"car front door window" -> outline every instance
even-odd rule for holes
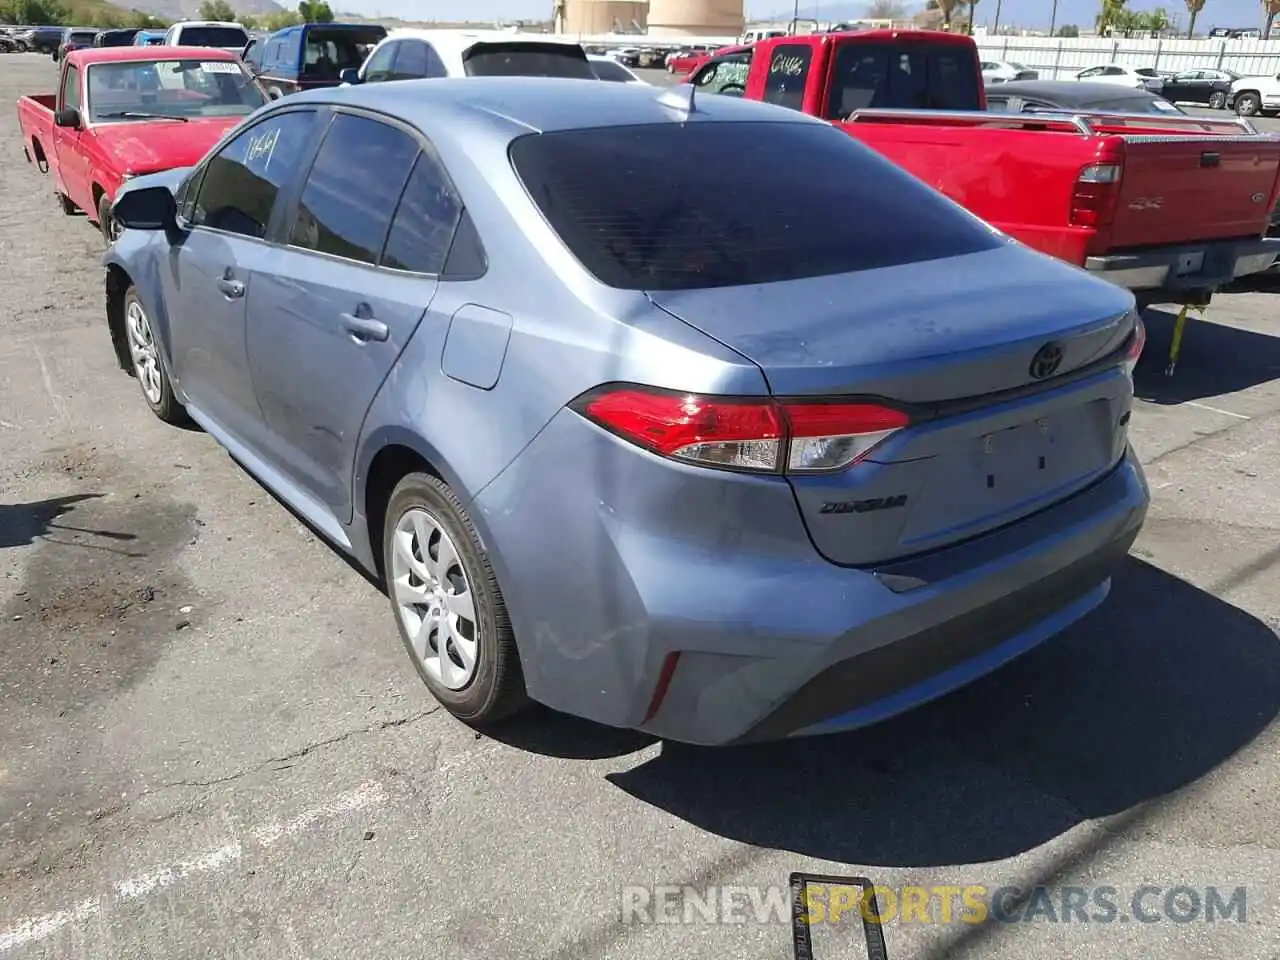
[[[278,112],[240,134],[207,162],[191,211],[190,225],[221,230],[257,239],[264,239],[281,188],[296,172],[315,135],[319,115],[313,109]]]
[[[398,81],[402,80],[421,79],[428,76],[429,62],[425,44],[419,41],[405,41],[401,46],[396,56],[394,65],[390,79]]]

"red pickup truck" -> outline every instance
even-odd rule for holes
[[[849,33],[787,36],[717,53],[688,77],[698,96],[708,93],[760,100],[799,110],[834,123],[1009,236],[1133,290],[1139,302],[1205,303],[1216,289],[1233,278],[1267,269],[1280,251],[1280,240],[1264,239],[1280,185],[1280,139],[1257,133],[1248,124],[1186,116],[1141,116],[1068,113],[1011,114],[988,112],[976,46],[969,37],[931,31],[868,30]]]
[[[65,214],[83,210],[110,242],[118,232],[109,212],[116,193],[125,181],[136,176],[196,164],[227,130],[269,99],[235,54],[211,48],[155,47],[114,47],[72,51],[63,60],[57,94],[22,96],[16,105],[27,159],[53,177],[55,193]]]

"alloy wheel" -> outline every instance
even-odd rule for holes
[[[161,403],[162,385],[158,353],[148,318],[140,303],[131,300],[126,308],[126,323],[128,344],[136,375],[146,398],[153,406]]]
[[[392,553],[391,588],[397,611],[415,656],[430,677],[449,690],[461,690],[475,678],[479,650],[480,630],[470,578],[463,566],[457,547],[442,523],[426,509],[415,507],[406,511],[397,522]]]

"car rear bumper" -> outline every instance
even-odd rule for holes
[[[507,600],[530,696],[556,710],[678,741],[715,745],[824,733],[865,725],[911,708],[981,676],[1063,629],[1105,599],[1111,575],[1141,528],[1150,498],[1141,469],[1131,452],[1094,485],[1030,517],[951,547],[875,569],[841,567],[820,558],[806,535],[788,484],[780,478],[735,477],[657,459],[564,411],[471,505]]]
[[[1169,294],[1169,302],[1177,302],[1180,295],[1214,290],[1239,277],[1267,270],[1280,254],[1280,238],[1216,241],[1158,248],[1130,253],[1087,257],[1083,268],[1095,275],[1142,294]],[[1160,297],[1143,296],[1149,300],[1158,301]]]

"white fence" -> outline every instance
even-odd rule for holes
[[[1088,67],[1112,62],[1132,66],[1174,71],[1204,68],[1223,68],[1245,75],[1280,75],[1280,40],[1152,39],[1063,38],[1035,37],[975,37],[984,58],[1018,62],[1029,68],[1038,70],[1042,79],[1062,78]]]

